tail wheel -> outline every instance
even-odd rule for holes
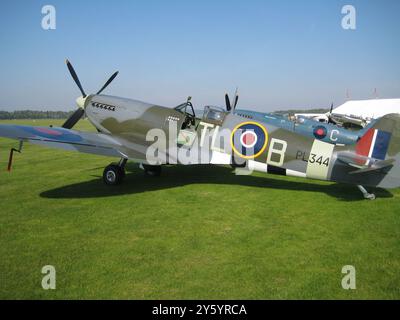
[[[117,165],[115,164],[111,164],[105,168],[103,174],[103,180],[106,185],[116,185],[120,184],[125,176],[125,170]]]

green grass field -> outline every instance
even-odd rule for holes
[[[114,159],[44,148],[26,144],[22,154],[16,154],[12,174],[6,171],[9,148],[18,145],[15,141],[0,138],[0,299],[103,299],[298,299],[400,299],[400,190],[376,190],[376,201],[364,201],[356,187],[301,179],[254,174],[250,176],[236,176],[229,167],[196,166],[192,167],[165,167],[161,177],[148,177],[134,164],[129,164],[127,178],[121,186],[105,187],[101,179],[103,168]],[[341,270],[344,265],[354,265],[357,272],[357,290],[347,290],[341,288]],[[45,291],[41,286],[43,265],[55,265],[57,272],[57,289]],[[1,123],[23,123],[33,125],[61,124],[57,121],[38,121],[27,120]],[[82,120],[76,128],[88,130],[91,125]]]

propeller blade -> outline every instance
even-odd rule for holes
[[[82,118],[85,112],[82,108],[79,108],[68,118],[62,126],[63,128],[70,129]]]
[[[84,91],[77,75],[72,65],[67,58],[66,63],[68,68],[71,75],[81,92],[83,97],[85,98],[86,97],[86,93]]]
[[[333,110],[334,105],[332,102],[330,109],[330,114],[331,114]]]
[[[231,110],[231,106],[230,101],[228,94],[225,94],[225,99],[226,107],[227,111],[230,111]]]
[[[236,87],[235,92],[235,103],[234,101],[233,109],[235,109],[238,102],[239,96],[238,91],[238,87]]]
[[[240,95],[236,94],[235,99],[234,105],[233,108],[234,110],[236,107],[238,102],[239,96]]]
[[[119,71],[116,71],[108,80],[103,86],[96,94],[100,94],[114,79],[117,75],[118,75]]]

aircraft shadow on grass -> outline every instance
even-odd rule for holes
[[[136,194],[144,192],[168,189],[193,184],[200,184],[233,185],[263,188],[266,193],[271,189],[325,193],[339,200],[346,201],[364,201],[362,195],[355,186],[340,184],[317,184],[312,182],[303,182],[301,178],[294,181],[289,181],[285,179],[274,178],[272,175],[261,176],[247,175],[235,175],[231,167],[211,166],[203,166],[199,165],[191,166],[172,166],[164,167],[160,177],[156,177],[146,176],[143,171],[139,169],[137,165],[132,164],[128,164],[126,168],[127,170],[127,175],[124,183],[118,186],[105,186],[101,180],[103,177],[95,175],[96,179],[77,183],[60,187],[42,192],[40,196],[46,198],[64,199],[81,198],[94,198],[114,196],[129,194]],[[383,189],[375,189],[374,192],[378,198],[390,198],[394,196],[391,193]]]

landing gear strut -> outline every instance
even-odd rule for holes
[[[125,167],[127,160],[126,158],[122,158],[119,162],[118,164],[114,163],[112,163],[105,168],[103,174],[103,180],[106,185],[116,185],[120,184],[123,180],[126,174],[125,173]]]
[[[357,186],[362,193],[365,199],[371,200],[375,200],[376,198],[375,194],[369,193],[367,191],[363,186],[359,185]]]

